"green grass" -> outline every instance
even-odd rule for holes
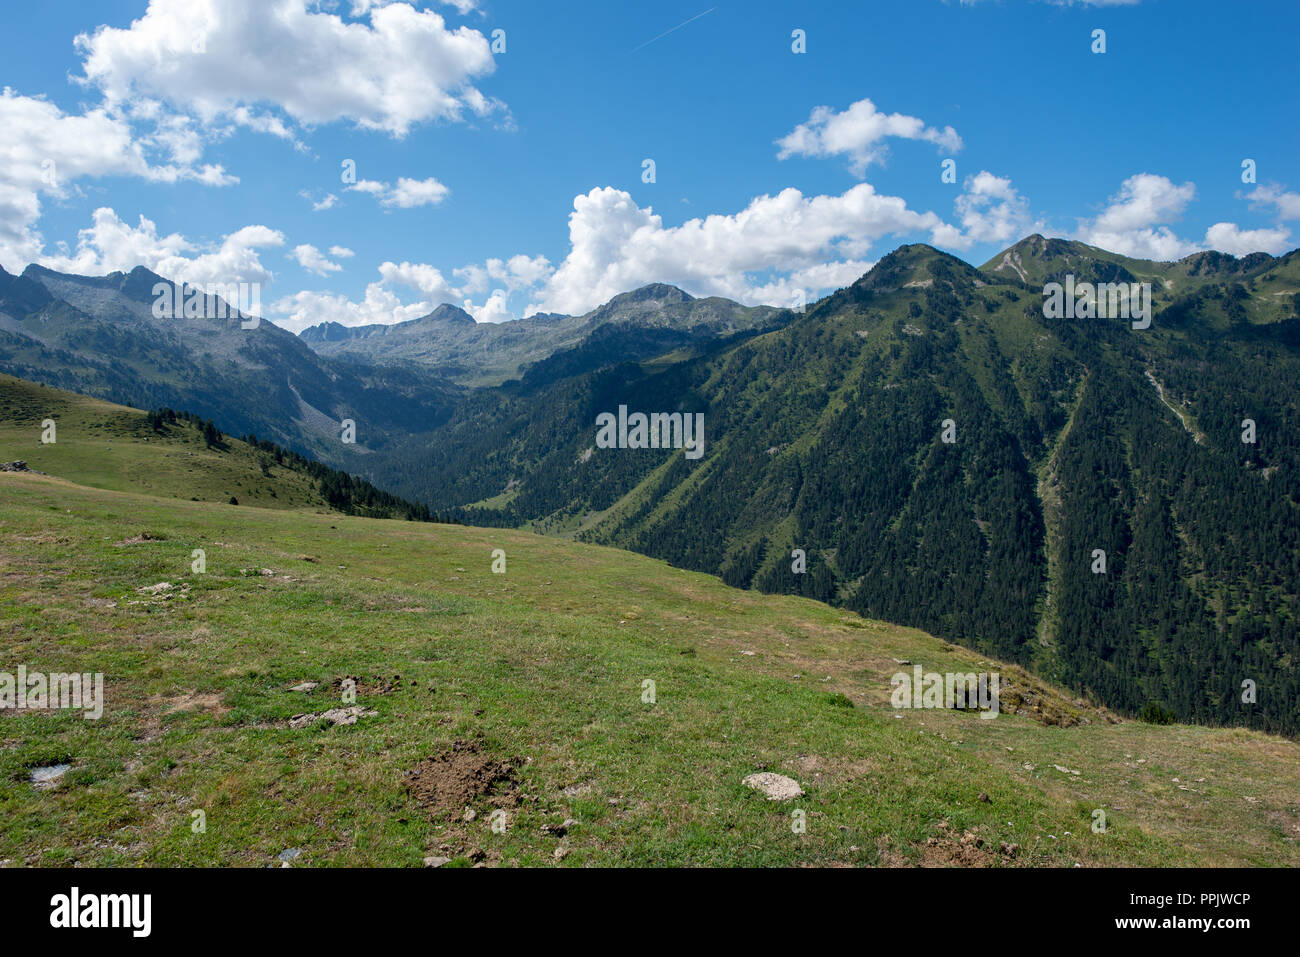
[[[98,723],[67,712],[0,712],[0,861],[36,865],[275,865],[283,849],[302,849],[294,865],[419,866],[429,854],[498,865],[863,865],[977,863],[996,865],[1300,865],[1300,745],[1256,732],[1122,722],[1023,673],[917,631],[874,622],[804,599],[728,589],[715,579],[617,550],[510,531],[363,519],[316,511],[217,504],[239,472],[233,459],[195,449],[197,472],[166,443],[78,433],[120,413],[49,390],[49,401],[65,396],[57,445],[11,451],[31,418],[0,422],[0,460],[23,457],[51,475],[0,474],[0,670],[95,671],[105,674],[107,709]],[[1076,727],[1047,726],[1026,715],[892,710],[888,680],[903,660],[937,671],[1001,671],[1004,683],[1042,695],[1050,713],[1083,719]],[[519,797],[502,835],[489,828],[490,800],[471,801],[478,817],[424,810],[406,789],[406,772],[461,740],[515,766]],[[331,682],[346,675],[402,677],[393,691],[359,697],[375,713],[352,726],[289,728],[291,716],[341,706]],[[760,769],[794,776],[807,794],[779,805],[741,784]],[[32,767],[71,764],[58,786],[40,791],[28,783]],[[163,581],[174,584],[168,599],[136,591]],[[154,495],[116,490],[147,476]],[[490,571],[495,548],[507,552],[506,574]],[[191,571],[193,549],[206,550],[206,574]],[[562,839],[542,830],[569,818],[575,821]],[[1107,833],[1091,832],[1094,810],[1106,811]],[[194,810],[206,814],[206,833],[190,830]],[[795,808],[806,813],[806,833],[791,828]],[[655,703],[642,702],[644,681],[655,682]],[[321,683],[311,694],[289,690],[304,680]],[[208,462],[228,468],[230,478],[207,475]],[[1014,858],[999,852],[1000,842],[1020,845]]]
[[[118,491],[138,491],[161,496],[227,504],[233,496],[239,503],[272,508],[310,507],[329,510],[311,476],[270,462],[267,475],[260,466],[269,456],[227,435],[220,449],[207,447],[196,427],[183,423],[167,426],[163,435],[148,428],[140,411],[0,374],[0,463],[23,459],[32,470],[54,474],[79,484]],[[55,443],[41,443],[44,420],[55,422]]]
[[[460,855],[479,847],[493,863],[549,864],[559,841],[540,832],[543,824],[574,817],[564,864],[796,864],[921,862],[937,850],[924,841],[974,828],[991,844],[1020,843],[1019,864],[1295,864],[1300,749],[1290,742],[1242,731],[1100,723],[1060,729],[1008,714],[991,721],[956,712],[891,711],[886,680],[902,657],[936,670],[981,670],[980,658],[921,633],[857,620],[817,603],[729,590],[715,580],[622,552],[508,532],[206,505],[80,488],[36,476],[4,475],[0,487],[0,648],[11,669],[103,671],[109,708],[100,723],[63,713],[7,713],[0,721],[0,858],[36,864],[265,864],[286,847],[303,848],[303,864],[416,865],[428,854]],[[477,740],[501,758],[521,757],[522,804],[511,810],[507,833],[420,810],[404,789],[404,772],[458,740]],[[292,714],[327,710],[332,678],[402,674],[397,690],[359,702],[379,712],[351,727],[288,729]],[[791,774],[809,793],[786,806],[768,803],[739,783],[760,768]],[[30,767],[57,761],[74,765],[58,788],[39,792],[27,782]],[[162,581],[191,585],[187,599],[149,600],[135,590]],[[191,549],[208,550],[207,574],[190,574]],[[1108,833],[1088,830],[1094,808],[1107,809]],[[494,547],[507,552],[507,574],[489,571]],[[790,810],[808,813],[808,833],[792,833]],[[207,813],[207,833],[189,830],[195,808]],[[643,680],[656,681],[657,703],[641,703]],[[310,695],[287,690],[307,679],[323,685]],[[274,577],[241,575],[246,568],[269,568]],[[117,545],[146,531],[155,541]]]

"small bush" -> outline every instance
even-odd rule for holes
[[[1149,701],[1142,709],[1139,715],[1139,719],[1146,723],[1158,725],[1168,725],[1174,723],[1176,715],[1161,702]]]

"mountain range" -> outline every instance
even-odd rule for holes
[[[414,364],[449,380],[469,385],[498,384],[517,375],[526,366],[578,346],[598,332],[622,334],[638,356],[651,355],[742,330],[759,329],[778,322],[783,311],[768,307],[747,307],[719,297],[697,299],[667,284],[652,284],[619,296],[581,317],[538,313],[516,322],[479,323],[458,307],[442,304],[427,316],[394,324],[347,327],[329,321],[309,328],[299,335],[320,356],[353,358],[385,365]]]
[[[806,595],[934,634],[1027,667],[1125,713],[1164,707],[1182,720],[1300,733],[1296,598],[1300,590],[1300,449],[1296,431],[1300,359],[1300,252],[1237,258],[1211,252],[1160,264],[1035,234],[978,268],[925,245],[903,246],[853,284],[799,312],[694,297],[665,284],[632,291],[581,317],[543,315],[500,325],[478,324],[452,305],[395,327],[318,325],[296,337],[266,322],[155,319],[149,307],[158,277],[142,269],[91,279],[30,267],[19,277],[0,272],[0,372],[140,407],[168,406],[212,418],[225,432],[254,434],[362,476],[389,491],[472,524],[521,527],[631,549],[750,588]],[[680,449],[599,448],[597,416],[631,412],[704,414],[705,443],[699,459]],[[1153,312],[1149,329],[1116,317],[1047,318],[1044,289],[1051,284],[1148,283]],[[356,444],[338,441],[344,419],[355,420]]]

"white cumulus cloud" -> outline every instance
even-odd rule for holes
[[[1077,237],[1087,243],[1124,255],[1161,261],[1173,261],[1200,251],[1215,250],[1239,256],[1258,251],[1276,254],[1286,251],[1290,243],[1290,232],[1284,228],[1248,230],[1227,222],[1212,224],[1200,241],[1178,236],[1169,224],[1180,220],[1196,195],[1195,185],[1190,182],[1178,184],[1163,176],[1144,172],[1127,178],[1097,218],[1082,223]]]
[[[61,249],[58,254],[41,257],[38,261],[49,268],[84,275],[101,275],[114,271],[127,272],[140,264],[168,279],[197,285],[226,284],[244,281],[269,284],[274,274],[260,261],[259,250],[281,246],[286,242],[283,233],[262,225],[248,225],[227,235],[218,243],[199,245],[176,233],[160,235],[154,222],[140,215],[136,227],[124,222],[112,208],[102,207],[94,212],[91,226],[79,231],[75,250]]]
[[[342,267],[338,264],[330,260],[315,246],[308,244],[301,244],[294,247],[290,256],[304,269],[320,276],[326,276],[333,272],[341,271]]]
[[[902,198],[878,194],[870,184],[862,182],[840,195],[805,196],[794,188],[756,198],[739,213],[693,219],[671,228],[650,208],[639,208],[628,193],[608,186],[576,197],[570,219],[570,251],[528,311],[584,312],[625,291],[654,281],[674,282],[696,295],[719,295],[745,302],[758,302],[756,278],[749,275],[782,272],[860,259],[863,253],[888,234],[926,234],[937,243],[946,225],[936,213],[911,211]]]
[[[42,197],[61,200],[74,194],[78,180],[108,176],[131,176],[154,182],[172,183],[187,180],[207,185],[229,185],[238,181],[219,166],[194,166],[192,153],[179,143],[170,151],[177,162],[156,165],[149,161],[143,144],[135,140],[127,122],[99,108],[80,114],[69,114],[42,98],[22,96],[6,86],[0,94],[0,201],[0,264],[14,270],[41,258],[44,243],[35,226],[42,212]]]
[[[430,311],[427,302],[404,304],[393,291],[376,282],[368,284],[362,301],[356,302],[343,295],[326,292],[305,290],[276,300],[271,306],[276,324],[295,333],[322,322],[331,321],[347,326],[356,326],[380,323],[387,324],[409,320],[426,314]]]
[[[795,156],[823,157],[844,155],[849,158],[851,171],[861,178],[869,165],[883,162],[886,152],[885,140],[892,138],[925,141],[950,151],[959,151],[962,147],[962,139],[950,125],[941,129],[926,125],[920,118],[898,113],[887,114],[879,111],[870,99],[861,99],[840,113],[827,106],[815,107],[806,123],[801,124],[777,142],[779,160]]]
[[[987,171],[982,171],[964,182],[962,191],[954,205],[961,227],[960,235],[949,238],[947,245],[964,249],[974,244],[987,242],[1009,244],[1038,229],[1032,218],[1028,200],[1013,187],[1009,178],[998,177]]]
[[[1300,219],[1300,194],[1287,191],[1281,186],[1275,184],[1259,185],[1247,195],[1253,208],[1272,207],[1279,220],[1293,220]]]
[[[501,108],[473,84],[496,66],[485,36],[465,26],[451,29],[439,13],[403,3],[371,4],[363,10],[370,22],[348,22],[334,13],[309,11],[306,0],[151,0],[144,14],[125,28],[102,26],[75,39],[83,58],[83,82],[102,91],[109,105],[154,101],[206,123],[231,122],[286,136],[279,114],[304,127],[342,120],[402,138],[416,124],[436,120],[457,121],[468,115],[485,116]]]
[[[503,289],[498,289],[491,294],[482,306],[476,306],[470,298],[463,301],[463,308],[479,322],[496,323],[513,320],[515,318],[507,302],[507,292]]]
[[[417,180],[405,177],[399,177],[395,186],[390,185],[387,181],[361,180],[345,189],[371,195],[383,206],[393,208],[412,208],[427,205],[438,205],[450,194],[449,188],[432,177],[422,180]]]

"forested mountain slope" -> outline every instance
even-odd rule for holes
[[[1169,265],[1128,259],[1075,243],[1030,237],[980,270],[926,246],[902,247],[861,278],[776,332],[738,335],[688,357],[605,364],[573,375],[533,376],[472,395],[446,424],[375,469],[378,483],[440,509],[459,505],[468,520],[573,533],[721,575],[729,583],[824,598],[869,615],[916,626],[1038,669],[1129,712],[1160,701],[1182,718],[1300,732],[1295,604],[1300,578],[1300,481],[1296,399],[1300,378],[1300,259],[1203,255]],[[622,405],[633,411],[705,413],[705,449],[696,461],[676,450],[596,448],[596,417]],[[1044,283],[1074,281],[1150,282],[1153,318],[1148,329],[1126,318],[1044,318]],[[807,552],[806,573],[792,571],[794,548]],[[1254,682],[1258,699],[1242,702],[1245,681]]]

